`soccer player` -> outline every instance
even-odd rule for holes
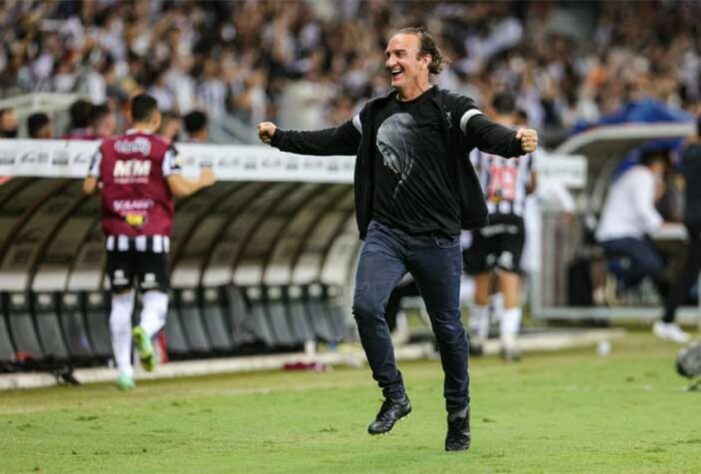
[[[524,155],[515,160],[509,160],[500,155],[476,150],[471,153],[471,162],[476,167],[489,212],[489,225],[474,232],[472,245],[469,250],[471,267],[468,271],[475,275],[475,303],[471,312],[470,337],[473,353],[479,353],[489,331],[489,304],[494,273],[503,296],[504,311],[500,311],[500,324],[501,354],[507,360],[516,360],[520,357],[516,342],[522,315],[519,298],[520,286],[520,263],[525,240],[524,214],[527,195],[535,191],[537,176],[534,165],[535,159],[532,153]],[[513,95],[501,93],[493,97],[492,106],[496,115],[495,121],[511,126],[516,122],[516,104]]]
[[[448,426],[445,450],[467,450],[470,444],[469,409],[468,343],[459,315],[459,290],[462,262],[459,241],[460,228],[478,228],[487,222],[487,212],[480,186],[466,154],[476,146],[489,152],[505,156],[517,156],[534,151],[537,145],[537,133],[523,128],[517,132],[492,122],[477,109],[472,99],[442,90],[430,84],[430,74],[440,74],[444,60],[431,35],[425,28],[404,28],[392,36],[385,50],[385,64],[394,91],[386,96],[369,101],[358,115],[338,127],[315,131],[284,131],[267,121],[258,125],[258,133],[262,141],[287,152],[315,155],[357,155],[355,174],[356,215],[361,238],[365,240],[357,269],[353,309],[363,347],[375,379],[381,388],[385,399],[375,419],[367,429],[372,436],[389,432],[398,420],[409,414],[412,408],[397,366],[384,310],[392,290],[407,272],[411,273],[419,286],[433,325],[445,374],[444,394],[448,413]]]
[[[174,208],[173,197],[185,197],[213,184],[215,180],[212,170],[204,167],[198,180],[192,181],[182,177],[176,149],[167,141],[153,134],[160,126],[161,117],[155,99],[143,93],[131,99],[132,128],[124,135],[105,139],[92,160],[82,188],[86,194],[93,194],[101,181],[102,225],[106,240],[107,269],[112,297],[110,324],[113,350],[119,372],[117,387],[127,390],[135,388],[131,358],[132,335],[144,369],[153,371],[156,361],[151,339],[164,325],[167,311],[169,278],[168,256]],[[132,329],[131,321],[134,305],[134,289],[135,279],[142,294],[142,307],[139,325]]]

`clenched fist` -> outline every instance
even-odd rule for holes
[[[257,129],[258,131],[258,135],[261,141],[266,144],[271,144],[272,138],[275,133],[277,128],[275,124],[271,122],[263,122],[258,125]]]
[[[517,131],[516,138],[521,141],[522,150],[526,153],[531,153],[536,150],[538,143],[538,136],[537,131],[533,129],[522,128]]]
[[[202,168],[200,176],[200,182],[203,187],[207,187],[212,185],[216,183],[216,178],[213,171],[210,167]]]

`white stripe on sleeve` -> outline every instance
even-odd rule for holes
[[[361,135],[362,135],[362,124],[360,119],[360,115],[358,114],[353,117],[352,122],[354,126]]]
[[[106,249],[109,251],[113,251],[115,246],[115,239],[113,235],[109,235],[107,238],[106,245]]]
[[[464,113],[460,120],[460,127],[463,132],[463,133],[467,133],[466,130],[467,125],[470,119],[471,119],[477,115],[482,115],[482,112],[478,109],[470,109]]]
[[[176,149],[171,146],[166,152],[163,159],[162,166],[162,172],[164,177],[174,174],[181,174],[181,167],[178,161],[178,153]]]
[[[93,156],[90,163],[87,175],[95,178],[99,178],[100,174],[100,167],[102,156],[101,152],[98,148],[98,150]]]

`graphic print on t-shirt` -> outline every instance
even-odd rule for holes
[[[414,119],[409,113],[397,113],[387,118],[378,129],[376,144],[383,158],[383,164],[400,178],[393,192],[395,198],[400,188],[406,181],[410,174],[414,163],[416,146],[413,141],[416,124]]]

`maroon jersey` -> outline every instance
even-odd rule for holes
[[[105,139],[92,160],[88,174],[102,181],[102,226],[105,236],[121,236],[125,238],[142,236],[169,237],[171,233],[174,206],[172,196],[166,180],[167,176],[181,172],[175,148],[167,141],[148,132],[133,130],[128,130],[125,135]]]

